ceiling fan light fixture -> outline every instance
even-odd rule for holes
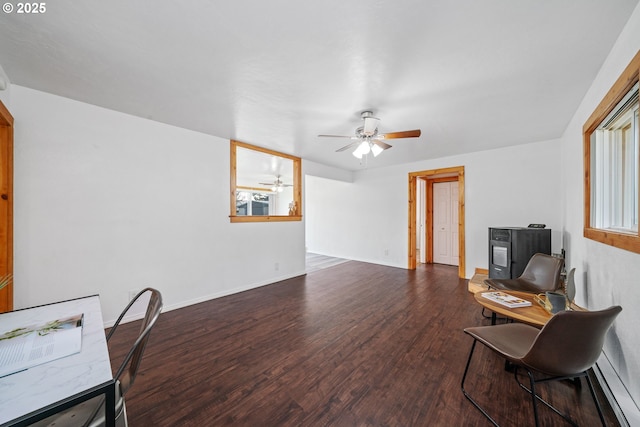
[[[359,144],[352,154],[357,158],[361,160],[363,156],[365,156],[371,152],[376,156],[383,150],[370,142],[372,141],[365,139]]]
[[[363,125],[355,129],[355,135],[350,136],[344,135],[334,135],[322,134],[317,136],[321,137],[344,138],[352,139],[352,142],[336,150],[336,152],[342,152],[356,147],[352,154],[355,157],[359,159],[371,153],[376,157],[383,151],[393,147],[393,146],[383,141],[389,139],[416,138],[421,137],[421,130],[419,129],[379,134],[378,127],[380,119],[374,116],[372,111],[367,110],[361,113],[361,117],[363,121]]]
[[[359,150],[361,151],[363,155],[365,155],[369,153],[371,148],[370,147],[370,143],[368,140],[364,140],[359,146]]]
[[[372,144],[371,147],[371,152],[372,152],[374,157],[377,157],[383,150],[384,149],[375,144]]]

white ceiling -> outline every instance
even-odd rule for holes
[[[12,83],[228,139],[232,138],[354,171],[365,167],[348,152],[334,152],[349,140],[316,138],[319,133],[351,135],[360,123],[360,112],[369,108],[380,120],[380,133],[421,128],[421,138],[389,141],[394,147],[366,163],[369,168],[556,138],[563,132],[638,0],[336,0],[312,1],[275,0],[193,1],[60,0],[46,3],[46,13],[38,15],[0,13],[0,62]]]
[[[242,187],[270,189],[279,180],[284,184],[288,186],[293,185],[294,169],[293,160],[281,157],[277,157],[266,153],[247,149],[243,147],[236,147],[236,185]]]

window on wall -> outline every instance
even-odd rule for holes
[[[274,213],[272,195],[266,193],[250,191],[236,190],[236,215],[242,216],[263,215],[269,215],[271,211]]]
[[[640,68],[640,51],[625,70],[584,126],[585,178],[585,220],[584,233],[585,237],[607,244],[640,253],[640,237],[638,228],[639,164],[639,127],[638,122],[639,100],[638,95]]]
[[[598,229],[610,230],[625,233],[638,233],[638,84],[636,84],[625,96],[591,135],[591,159],[592,187],[591,226]]]
[[[231,205],[230,218],[232,222],[301,221],[301,160],[297,157],[231,140]]]

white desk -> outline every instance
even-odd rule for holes
[[[115,385],[111,368],[104,329],[99,297],[96,295],[82,298],[0,314],[0,333],[22,326],[36,324],[79,313],[84,313],[84,321],[81,352],[56,360],[4,377],[0,378],[0,426],[24,426],[98,395],[104,394],[106,399],[107,417],[107,425],[115,425]]]

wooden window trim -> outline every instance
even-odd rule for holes
[[[230,222],[235,223],[262,222],[277,222],[298,221],[302,221],[301,206],[302,196],[301,159],[298,157],[234,140],[230,140],[230,159],[231,163],[230,172]],[[240,216],[236,215],[236,177],[237,169],[236,162],[237,158],[236,151],[237,147],[245,148],[271,155],[293,160],[293,186],[294,201],[297,207],[297,215]]]
[[[640,232],[633,234],[616,232],[611,230],[604,230],[591,227],[591,136],[593,132],[622,99],[640,79],[640,50],[634,57],[583,126],[584,196],[584,237],[605,244],[636,253],[640,253]]]

